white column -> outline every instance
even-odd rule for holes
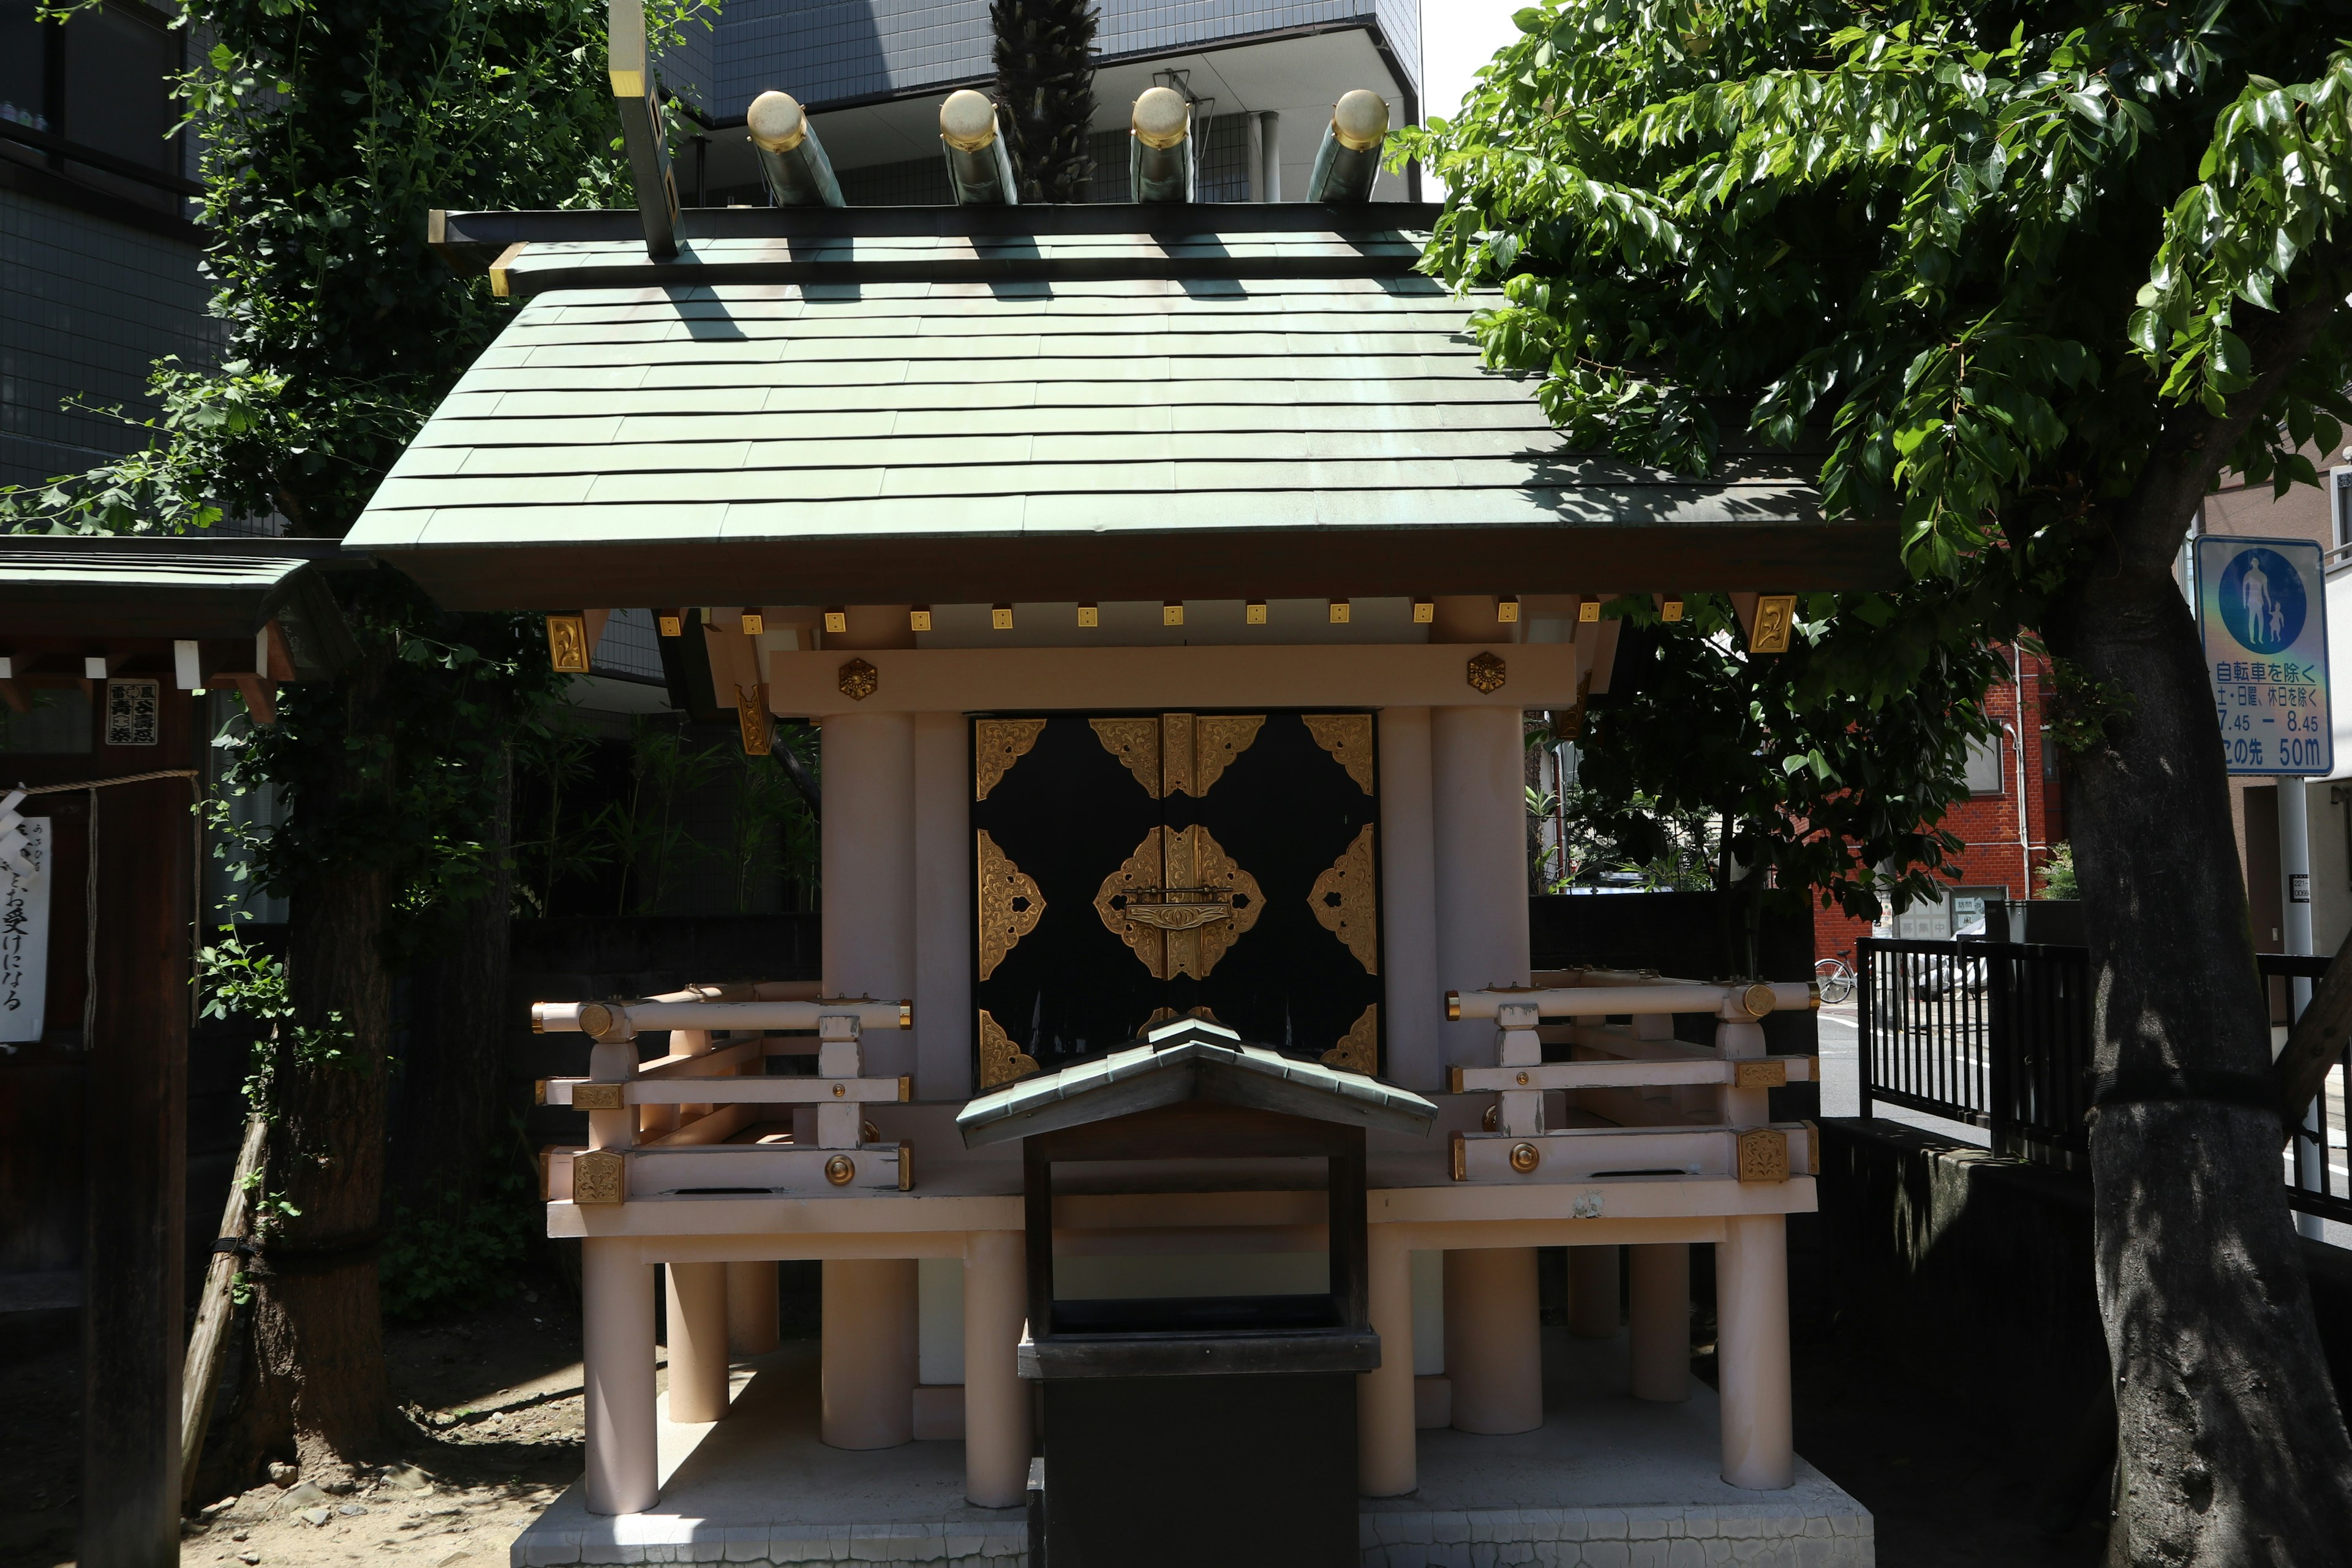
[[[910,1259],[828,1259],[822,1265],[821,1441],[844,1449],[873,1449],[898,1446],[912,1440],[912,1399],[919,1366],[919,1268]]]
[[[1532,1247],[1448,1250],[1444,1255],[1444,1300],[1446,1369],[1451,1384],[1454,1429],[1472,1433],[1507,1434],[1533,1430],[1543,1424],[1540,1333],[1536,1254]]]
[[[1530,969],[1522,715],[1514,708],[1465,707],[1433,709],[1431,728],[1434,869],[1438,989],[1463,991],[1528,984]],[[1444,1025],[1444,1065],[1492,1065],[1492,1024],[1465,1021]]]
[[[963,1266],[964,1391],[967,1500],[981,1507],[1011,1509],[1025,1500],[1032,1446],[1031,1393],[1016,1373],[1016,1353],[1025,1321],[1025,1241],[1021,1232],[975,1232],[967,1236]]]
[[[1689,1395],[1690,1332],[1689,1247],[1685,1242],[1631,1246],[1629,1291],[1631,1391],[1635,1399],[1672,1403],[1685,1401]]]
[[[1440,1032],[1444,1025],[1443,989],[1438,981],[1436,883],[1432,804],[1431,711],[1424,708],[1385,709],[1378,716],[1381,858],[1388,1076],[1402,1086],[1424,1093],[1443,1089],[1444,1077]]]
[[[961,1101],[972,1094],[972,1015],[971,993],[971,952],[975,897],[970,822],[972,786],[967,720],[960,713],[919,714],[914,721],[915,978],[916,1099]]]
[[[1381,1365],[1376,1371],[1359,1376],[1359,1491],[1366,1497],[1402,1496],[1417,1489],[1414,1348],[1411,1248],[1388,1235],[1394,1227],[1376,1225],[1370,1227],[1368,1298],[1371,1326],[1380,1338]]]
[[[1570,1331],[1578,1338],[1609,1339],[1616,1336],[1621,1323],[1621,1280],[1619,1247],[1612,1245],[1569,1247],[1567,1257]]]
[[[586,1509],[595,1514],[630,1514],[652,1508],[657,1498],[655,1373],[655,1313],[651,1267],[637,1260],[634,1240],[591,1237],[583,1243],[583,1317]]]
[[[675,1424],[703,1424],[725,1418],[729,1406],[726,1264],[718,1262],[672,1262],[666,1265],[668,1338],[668,1418]]]
[[[744,1359],[774,1352],[780,1344],[778,1263],[764,1261],[726,1263],[727,1332],[730,1359]]]
[[[1719,1012],[1715,1032],[1715,1045],[1719,1056],[1728,1059],[1754,1058],[1768,1054],[1762,1026],[1748,1016],[1737,1000],[1726,1002]],[[1722,1090],[1726,1125],[1736,1130],[1761,1125],[1770,1121],[1769,1089],[1726,1087]]]
[[[2290,955],[2309,955],[2314,951],[2314,934],[2308,806],[2305,780],[2298,776],[2279,776],[2277,789],[2284,951]],[[2293,1142],[2299,1183],[2315,1191],[2320,1183],[2320,1163],[2325,1157],[2325,1140],[2298,1137]],[[2288,981],[2290,1020],[2298,1019],[2311,1000],[2314,982],[2298,978]],[[2296,1212],[2294,1218],[2298,1234],[2324,1240],[2324,1221],[2317,1215]],[[2305,1118],[2305,1131],[2319,1130],[2317,1099]],[[2303,897],[2295,898],[2299,878]]]
[[[914,794],[914,722],[911,714],[853,713],[826,716],[823,723],[822,912],[824,994],[833,996],[869,995],[883,1002],[914,998],[916,975]],[[870,1030],[864,1037],[866,1072],[871,1077],[913,1073],[916,1052],[905,1031]]]
[[[1722,1478],[1731,1485],[1754,1489],[1781,1489],[1793,1486],[1794,1466],[1784,1217],[1779,1215],[1729,1216],[1717,1255]]]

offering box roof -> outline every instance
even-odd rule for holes
[[[1458,298],[1412,270],[1435,209],[1402,204],[1346,209],[1308,205],[688,212],[681,257],[655,264],[612,213],[452,215],[440,224],[445,255],[476,263],[497,248],[492,276],[526,302],[417,436],[349,538],[406,570],[451,607],[1159,599],[1474,593],[1790,591],[1885,585],[1900,578],[1892,526],[1822,521],[1801,457],[1736,450],[1705,479],[1566,449],[1536,405],[1530,381],[1484,368],[1465,321],[1495,294]]]
[[[0,538],[0,624],[14,635],[181,639],[250,637],[275,618],[286,633],[296,666],[305,679],[333,672],[356,652],[321,569],[365,568],[364,558],[347,558],[337,542],[223,536],[86,536],[26,534]]]

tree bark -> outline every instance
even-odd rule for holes
[[[2306,345],[2316,321],[2287,313],[2255,342],[2267,374],[2221,418],[2181,410],[2131,497],[2101,518],[2099,541],[2044,616],[2049,646],[2095,688],[2074,718],[2105,718],[2106,739],[2080,754],[2070,813],[2095,980],[2095,1083],[2091,1131],[2097,1282],[2115,1383],[2123,1494],[2111,1563],[2318,1566],[2352,1562],[2352,1449],[2319,1343],[2281,1178],[2279,1103],[2210,696],[2192,616],[2170,573],[2186,525],[2236,439]]]
[[[307,1474],[335,1473],[376,1453],[386,1436],[390,1398],[383,1353],[376,1262],[383,1227],[386,1076],[391,988],[383,947],[390,889],[387,871],[363,863],[332,862],[292,890],[286,968],[299,1026],[278,1029],[270,1085],[272,1124],[254,1261],[253,1340],[239,1420],[239,1457],[249,1464],[291,1457]],[[347,746],[315,811],[361,815],[389,810],[390,768],[363,765],[391,752],[376,701],[393,651],[381,635],[363,642],[362,663],[345,686]],[[316,1030],[329,1038],[305,1046],[301,1037]]]

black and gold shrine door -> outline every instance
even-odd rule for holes
[[[1381,1037],[1374,719],[1370,712],[992,717],[973,721],[973,835],[977,891],[975,978],[977,1082],[984,1089],[1127,1044],[1155,1016],[1204,1009],[1246,1038],[1367,1074],[1377,1069]]]

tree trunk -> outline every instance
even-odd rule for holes
[[[240,1411],[238,1457],[247,1462],[291,1456],[307,1474],[331,1473],[375,1454],[386,1436],[390,1398],[383,1354],[376,1260],[383,1228],[386,1074],[391,990],[383,947],[390,887],[386,870],[348,861],[328,865],[292,890],[286,968],[298,1023],[278,1028],[270,1088],[272,1124],[254,1264],[253,1342]],[[380,635],[363,642],[362,665],[345,680],[346,731],[317,735],[316,744],[342,746],[337,766],[296,809],[362,816],[388,810],[389,770],[362,765],[391,752],[377,699],[393,650]]]
[[[485,781],[492,805],[481,835],[487,856],[485,889],[478,898],[457,911],[447,944],[417,972],[415,1043],[404,1060],[401,1121],[394,1152],[398,1198],[409,1211],[461,1210],[478,1196],[488,1163],[504,1146],[500,1139],[510,914],[513,900],[511,746],[500,746],[489,765],[494,776]],[[502,705],[493,705],[494,722],[506,723]]]
[[[2278,1100],[2211,703],[2191,616],[2167,569],[2164,521],[2129,508],[2044,620],[2052,649],[2122,701],[2074,700],[2069,719],[2107,718],[2107,740],[2080,755],[2070,812],[2096,984],[2095,1085],[2091,1140],[2099,1292],[2115,1382],[2123,1477],[2120,1515],[2109,1561],[2138,1563],[2318,1565],[2352,1562],[2352,1450],[2323,1359],[2282,1185]],[[2143,509],[2180,500],[2143,496]]]

